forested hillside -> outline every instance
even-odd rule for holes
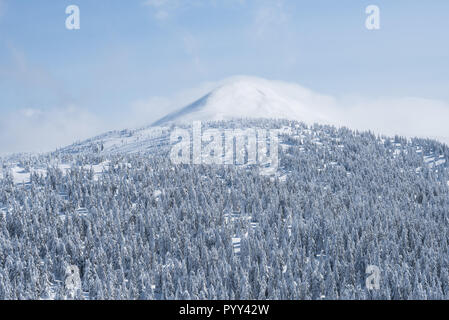
[[[1,159],[0,192],[0,299],[62,299],[70,297],[64,285],[67,267],[73,264],[79,268],[82,286],[75,298],[84,299],[401,299],[449,298],[449,147],[432,140],[378,137],[370,133],[317,125],[310,127],[294,121],[254,120],[207,123],[214,127],[259,127],[280,130],[280,165],[276,173],[267,174],[259,166],[173,165],[168,157],[169,145],[165,139],[154,139],[159,144],[131,152],[105,150],[104,137],[49,154],[16,156]],[[380,290],[368,290],[365,285],[367,265],[377,265],[381,271]]]

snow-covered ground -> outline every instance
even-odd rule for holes
[[[119,132],[112,132],[66,147],[59,151],[67,153],[92,152],[92,146],[96,147],[98,152],[107,158],[109,154],[122,153],[132,153],[149,152],[162,146],[170,147],[170,129],[167,127],[151,127],[135,130],[123,130]],[[306,142],[317,147],[330,150],[329,141],[333,141],[337,148],[343,149],[345,146],[341,144],[338,138],[329,136],[327,133],[317,131],[309,127],[301,127],[294,123],[292,126],[284,126],[277,130],[279,134],[279,149],[286,153],[294,146],[301,152],[314,152],[317,150],[310,150],[305,147]],[[32,168],[27,169],[21,166],[17,163],[13,163],[7,168],[0,169],[0,178],[4,177],[6,170],[10,171],[16,184],[26,184],[30,182],[30,177],[32,173],[46,175],[46,169],[40,168]],[[260,174],[269,178],[272,180],[277,179],[281,182],[286,182],[289,172],[280,167],[273,167],[260,165],[259,170]],[[447,160],[444,155],[426,154],[420,146],[416,146],[416,153],[423,156],[423,162],[432,168],[447,164]],[[111,162],[108,159],[100,163],[89,165],[84,165],[83,168],[87,170],[93,169],[94,174],[94,180],[98,180],[109,167]],[[405,147],[391,139],[391,153],[394,158],[398,158],[403,153],[409,152]],[[72,166],[72,164],[66,163],[58,163],[57,166],[65,175]],[[321,171],[329,167],[340,166],[336,161],[330,161],[323,164]],[[295,145],[288,143],[288,139],[292,139],[298,143]],[[421,172],[422,168],[417,166],[416,173]],[[382,137],[378,143],[387,143]],[[245,152],[244,148],[236,152]],[[157,198],[161,195],[154,195]]]
[[[104,155],[123,153],[130,153],[149,152],[169,143],[169,128],[163,127],[147,127],[133,130],[112,131],[85,141],[79,142],[63,148],[59,151],[70,153],[91,152],[100,153]]]
[[[111,161],[107,160],[95,165],[88,165],[83,167],[84,169],[93,170],[94,174],[94,180],[97,181],[98,181],[99,178],[103,173],[105,171],[109,168],[110,164],[110,162]]]
[[[27,169],[23,167],[18,164],[11,164],[10,168],[4,169],[0,172],[0,179],[5,178],[5,172],[8,171],[12,174],[13,180],[15,184],[26,184],[30,183],[31,177],[32,174],[36,174],[46,176],[47,172],[47,169],[30,167],[32,168]],[[103,172],[109,168],[110,163],[109,159],[101,163],[93,165],[86,165],[82,167],[87,170],[93,169],[94,174],[94,180],[98,180],[101,176]],[[63,175],[66,175],[72,166],[71,164],[58,164],[58,168],[62,171]]]
[[[431,168],[442,165],[446,163],[446,160],[443,155],[438,156],[432,155],[426,155],[428,156],[424,156],[424,162],[430,166]]]
[[[241,250],[240,251],[241,238],[239,237],[233,237],[232,240],[233,249],[235,254],[239,254]]]
[[[11,168],[11,172],[13,177],[14,183],[19,184],[26,184],[30,182],[30,177],[32,173],[43,174],[43,175],[47,174],[45,169],[37,168],[33,168],[27,169],[22,167],[17,164],[16,164]]]

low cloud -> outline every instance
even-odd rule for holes
[[[310,90],[297,84],[278,81],[273,81],[249,77],[233,77],[222,81],[205,83],[197,88],[185,91],[172,97],[155,97],[133,103],[129,117],[128,124],[146,125],[150,119],[154,121],[169,113],[188,105],[218,87],[241,80],[253,82],[256,86],[260,83],[266,89],[273,92],[291,107],[284,110],[284,114],[290,112],[293,118],[310,124],[314,122],[348,127],[352,129],[363,130],[369,130],[375,133],[391,136],[398,135],[408,137],[432,138],[449,144],[449,128],[448,124],[449,114],[449,103],[440,100],[415,97],[389,97],[370,99],[362,97],[335,97]],[[251,98],[245,99],[245,103],[251,103]],[[294,105],[299,107],[294,111]],[[236,106],[229,106],[228,110]]]
[[[166,20],[176,15],[181,9],[202,7],[209,6],[215,6],[222,5],[227,6],[236,4],[241,5],[246,3],[246,0],[228,0],[224,1],[210,0],[146,0],[142,2],[142,5],[151,9],[156,19],[161,21]]]
[[[291,113],[293,118],[310,124],[314,122],[339,126],[346,126],[352,129],[367,130],[390,136],[398,135],[412,137],[432,138],[449,144],[449,131],[447,123],[449,116],[449,103],[439,100],[414,97],[390,97],[373,99],[346,97],[335,97],[312,91],[297,84],[246,77],[234,77],[221,81],[204,83],[198,87],[182,91],[169,97],[152,97],[131,102],[127,109],[127,115],[114,123],[76,105],[50,109],[27,108],[4,114],[0,119],[0,154],[19,152],[44,152],[68,145],[76,141],[86,139],[111,129],[137,128],[148,125],[168,114],[190,104],[218,87],[243,79],[263,86],[283,101],[288,101],[289,106],[300,106]],[[293,108],[288,108],[283,111],[289,112]],[[251,103],[251,99],[244,101]]]
[[[276,0],[272,1],[266,2],[261,2],[259,7],[257,7],[254,13],[253,22],[251,30],[257,40],[264,40],[268,37],[279,37],[279,31],[285,32],[288,31],[289,17],[287,13],[282,0]]]
[[[169,18],[178,9],[183,6],[191,5],[192,1],[188,0],[181,1],[179,0],[147,0],[142,3],[143,5],[152,9],[154,13],[154,17],[158,20],[165,20]]]
[[[60,81],[47,70],[30,63],[25,53],[10,43],[6,43],[5,48],[9,54],[9,58],[0,63],[0,80],[6,84],[13,83],[18,95],[24,95],[29,102],[29,107],[23,107],[24,101],[15,102],[9,99],[1,101],[2,113],[0,120],[0,155],[19,152],[46,152],[72,143],[76,140],[85,139],[103,131],[102,120],[89,111],[80,107],[72,102],[69,92]],[[42,103],[37,102],[44,94],[49,96],[52,103],[42,108]]]
[[[406,97],[402,98],[382,98],[370,100],[361,100],[346,104],[340,101],[340,106],[336,112],[341,113],[339,116],[339,123],[355,129],[369,130],[386,135],[400,135],[408,137],[419,137],[436,139],[449,144],[449,104],[445,102],[437,100],[413,97]]]
[[[215,82],[205,82],[196,87],[183,90],[167,97],[159,96],[149,97],[149,98],[133,101],[128,109],[128,115],[126,119],[122,119],[122,124],[129,128],[134,128],[148,125],[156,121],[170,113],[190,104],[208,93],[214,89],[222,83],[222,81]]]
[[[42,152],[51,151],[55,149],[72,143],[76,140],[83,140],[101,132],[103,128],[99,119],[89,112],[73,105],[68,107],[48,110],[42,110],[29,108],[20,110],[7,114],[0,118],[0,154],[23,152]]]

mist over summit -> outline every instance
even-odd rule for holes
[[[334,105],[334,98],[317,94],[299,85],[280,81],[273,81],[254,77],[240,76],[225,80],[214,89],[192,103],[160,119],[153,124],[157,126],[173,122],[189,122],[197,120],[206,121],[213,121],[230,120],[246,118],[258,118],[281,119],[298,120],[308,122],[330,122],[330,117],[328,112],[330,106]]]
[[[169,123],[189,123],[193,121],[217,121],[241,119],[283,119],[300,121],[310,125],[315,123],[334,125],[338,127],[345,126],[351,129],[369,131],[379,134],[394,136],[398,135],[410,138],[416,137],[436,139],[445,143],[449,143],[449,133],[446,122],[449,117],[449,107],[444,101],[415,97],[378,97],[374,98],[346,95],[336,96],[320,93],[304,87],[299,84],[247,76],[236,76],[218,82],[213,88],[200,96],[192,103],[187,103],[182,107],[154,122],[152,126],[163,126]]]

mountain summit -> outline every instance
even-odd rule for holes
[[[235,77],[225,81],[219,86],[191,104],[164,117],[152,125],[158,126],[173,122],[190,122],[196,120],[204,121],[229,120],[240,118],[256,118],[289,119],[310,122],[329,122],[329,115],[325,110],[335,103],[332,98],[317,94],[310,90],[294,84],[277,81],[273,81],[252,77]]]

